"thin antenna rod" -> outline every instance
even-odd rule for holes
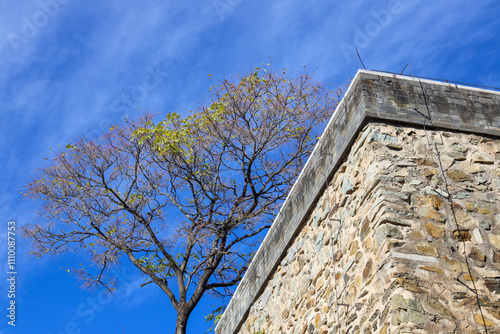
[[[409,64],[408,62],[400,73],[400,75],[402,75],[404,71]]]
[[[353,78],[348,68],[347,67],[346,65],[346,69],[348,73],[351,80],[352,82]]]
[[[360,61],[364,69],[366,70],[366,68],[362,60],[358,51],[358,49],[356,49],[357,54]]]

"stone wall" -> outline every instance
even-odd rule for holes
[[[419,332],[413,326],[416,322],[425,333],[431,328],[444,332],[455,326],[467,332],[489,328],[488,332],[495,332],[499,314],[498,310],[499,278],[498,211],[500,112],[500,93],[446,83],[362,70],[355,77],[261,245],[216,329],[217,334],[269,332],[283,333],[331,331],[338,325],[351,334],[355,328],[367,332],[406,332]],[[480,310],[474,309],[476,294],[472,291],[479,293]],[[286,300],[281,297],[286,285],[290,290]],[[465,306],[469,313],[461,313]]]
[[[361,131],[348,156],[336,173],[305,223],[254,303],[238,333],[250,334],[257,333],[462,333],[484,332],[484,324],[490,333],[500,333],[500,168],[500,141],[481,136],[445,131],[426,131],[413,127],[371,123]],[[476,290],[482,307],[480,312],[475,294],[470,290]]]

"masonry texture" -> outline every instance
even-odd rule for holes
[[[216,329],[216,333],[484,333],[500,333],[500,93],[367,71],[359,71],[276,219]]]

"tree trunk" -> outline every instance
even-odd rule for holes
[[[176,329],[175,334],[186,334],[188,320],[190,312],[188,312],[183,310],[177,312],[176,327]]]

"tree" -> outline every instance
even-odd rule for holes
[[[46,223],[25,226],[24,231],[33,241],[32,253],[39,256],[68,250],[87,251],[93,266],[75,270],[88,286],[102,285],[111,291],[116,283],[112,269],[122,259],[127,259],[146,276],[145,284],[154,283],[166,294],[177,312],[176,333],[185,333],[189,316],[206,291],[225,296],[242,279],[254,250],[301,170],[336,102],[325,89],[304,72],[289,77],[286,73],[257,68],[249,74],[219,81],[211,90],[212,101],[183,118],[175,113],[169,113],[164,120],[156,123],[152,115],[114,126],[98,140],[79,139],[55,155],[50,165],[40,169],[37,176],[27,185],[26,196],[41,202],[39,213]]]

